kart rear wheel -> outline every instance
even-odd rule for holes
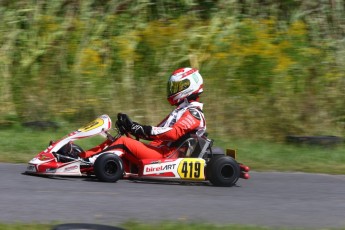
[[[124,173],[123,163],[121,158],[114,154],[110,153],[106,153],[101,155],[96,159],[96,160],[94,164],[94,172],[96,176],[100,181],[107,182],[115,182],[122,178]]]
[[[209,181],[215,186],[225,187],[229,187],[235,185],[237,181],[240,177],[240,167],[238,163],[231,157],[223,155],[221,156],[217,156],[213,157],[207,165],[206,168],[206,176]]]

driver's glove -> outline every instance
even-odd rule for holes
[[[120,134],[122,135],[126,133],[127,131],[126,130],[120,121],[116,121],[116,125]]]
[[[117,125],[125,130],[125,131],[130,132],[131,127],[133,124],[133,123],[130,118],[129,118],[127,114],[119,113],[118,112],[117,118],[118,116]]]
[[[152,130],[152,126],[149,126],[141,125],[135,122],[134,121],[131,127],[131,130],[129,132],[135,136],[142,139],[150,140],[150,135]]]
[[[150,140],[150,135],[152,130],[152,126],[150,126],[140,125],[139,123],[135,122],[134,122],[125,114],[119,113],[118,116],[118,120],[122,125],[125,130],[135,136],[142,139]]]

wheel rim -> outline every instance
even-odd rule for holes
[[[105,165],[104,167],[105,171],[105,173],[109,175],[113,175],[117,172],[118,168],[118,167],[115,161],[108,161]]]
[[[226,179],[231,179],[233,177],[234,173],[234,167],[233,169],[232,165],[228,164],[226,165],[225,165],[221,168],[220,172],[223,178]]]

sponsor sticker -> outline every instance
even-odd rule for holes
[[[157,174],[176,171],[177,165],[175,162],[161,163],[157,163],[159,162],[147,165],[144,166],[144,170],[143,175],[153,174]]]
[[[77,169],[78,169],[78,165],[75,165],[67,167],[63,170],[66,171],[71,171]]]
[[[79,129],[77,130],[81,132],[86,132],[101,126],[104,124],[104,120],[100,118],[98,118],[93,121],[84,126]]]

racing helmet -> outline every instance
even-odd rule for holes
[[[203,92],[203,79],[198,70],[193,68],[181,68],[174,71],[170,77],[168,81],[167,88],[167,99],[171,105],[178,105],[182,102],[187,98],[187,99],[193,95],[197,96]]]

